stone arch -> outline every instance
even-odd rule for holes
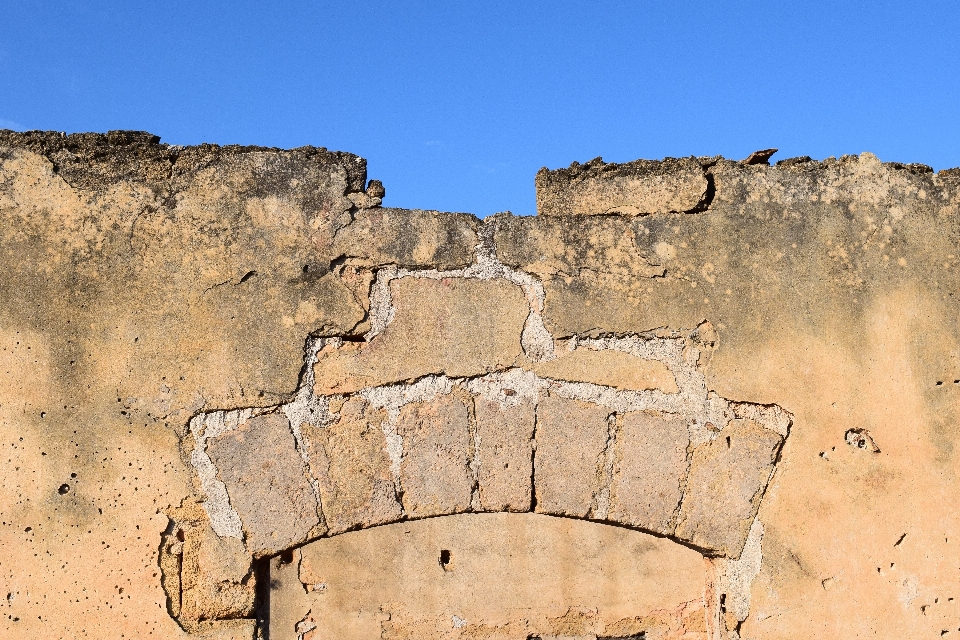
[[[362,341],[345,337],[309,339],[300,387],[289,402],[275,406],[200,413],[191,420],[183,448],[196,472],[199,497],[175,510],[160,552],[171,613],[190,631],[206,619],[239,617],[253,606],[253,560],[274,556],[312,540],[401,521],[467,513],[528,512],[609,523],[664,537],[714,558],[736,560],[742,553],[793,418],[778,406],[726,400],[708,389],[703,369],[718,338],[707,320],[692,329],[664,329],[648,334],[554,336],[543,323],[544,290],[537,279],[498,262],[484,240],[478,247],[475,265],[458,271],[413,271],[391,266],[367,273],[370,292],[369,326]],[[201,569],[205,557],[209,566],[233,567],[231,575]]]

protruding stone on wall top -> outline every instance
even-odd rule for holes
[[[635,215],[694,211],[706,201],[708,183],[703,169],[698,161],[692,158],[667,158],[662,161],[638,160],[623,164],[605,163],[600,157],[582,165],[575,162],[567,169],[549,170],[543,167],[535,178],[538,214],[555,216],[616,214]]]

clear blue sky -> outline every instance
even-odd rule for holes
[[[740,159],[758,148],[780,147],[777,159],[801,154],[818,158],[870,150],[884,160],[927,163],[938,169],[960,165],[960,2],[689,1],[685,2],[281,2],[6,0],[0,8],[0,128],[76,130],[147,129],[172,144],[211,142],[293,147],[307,144],[354,152],[369,159],[369,177],[382,179],[388,191],[384,205],[473,212],[481,216],[506,209],[524,215],[535,211],[533,179],[540,166],[554,168],[602,155],[607,161],[714,154]]]

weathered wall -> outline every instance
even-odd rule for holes
[[[0,494],[0,576],[3,637],[351,637],[527,638],[536,636],[769,638],[898,636],[915,639],[960,633],[960,487],[956,481],[960,368],[957,358],[960,172],[881,163],[870,153],[817,162],[802,158],[769,165],[702,157],[612,165],[598,161],[537,175],[539,217],[475,216],[380,207],[384,191],[357,156],[315,148],[173,147],[136,131],[76,135],[0,132],[0,441],[7,450]],[[612,555],[612,546],[640,550],[636,565]],[[455,561],[432,560],[440,543]]]

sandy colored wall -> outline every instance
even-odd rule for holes
[[[538,217],[475,216],[381,207],[384,190],[356,155],[313,148],[173,147],[137,131],[74,135],[0,132],[0,442],[6,451],[0,485],[0,631],[3,637],[304,638],[355,637],[544,638],[676,638],[937,637],[960,633],[960,523],[957,455],[960,364],[957,360],[960,172],[879,162],[873,155],[751,164],[704,157],[610,165],[598,161],[537,175]],[[501,599],[470,596],[499,583],[513,585]],[[441,545],[457,562],[435,562]],[[350,632],[346,615],[364,620]]]

